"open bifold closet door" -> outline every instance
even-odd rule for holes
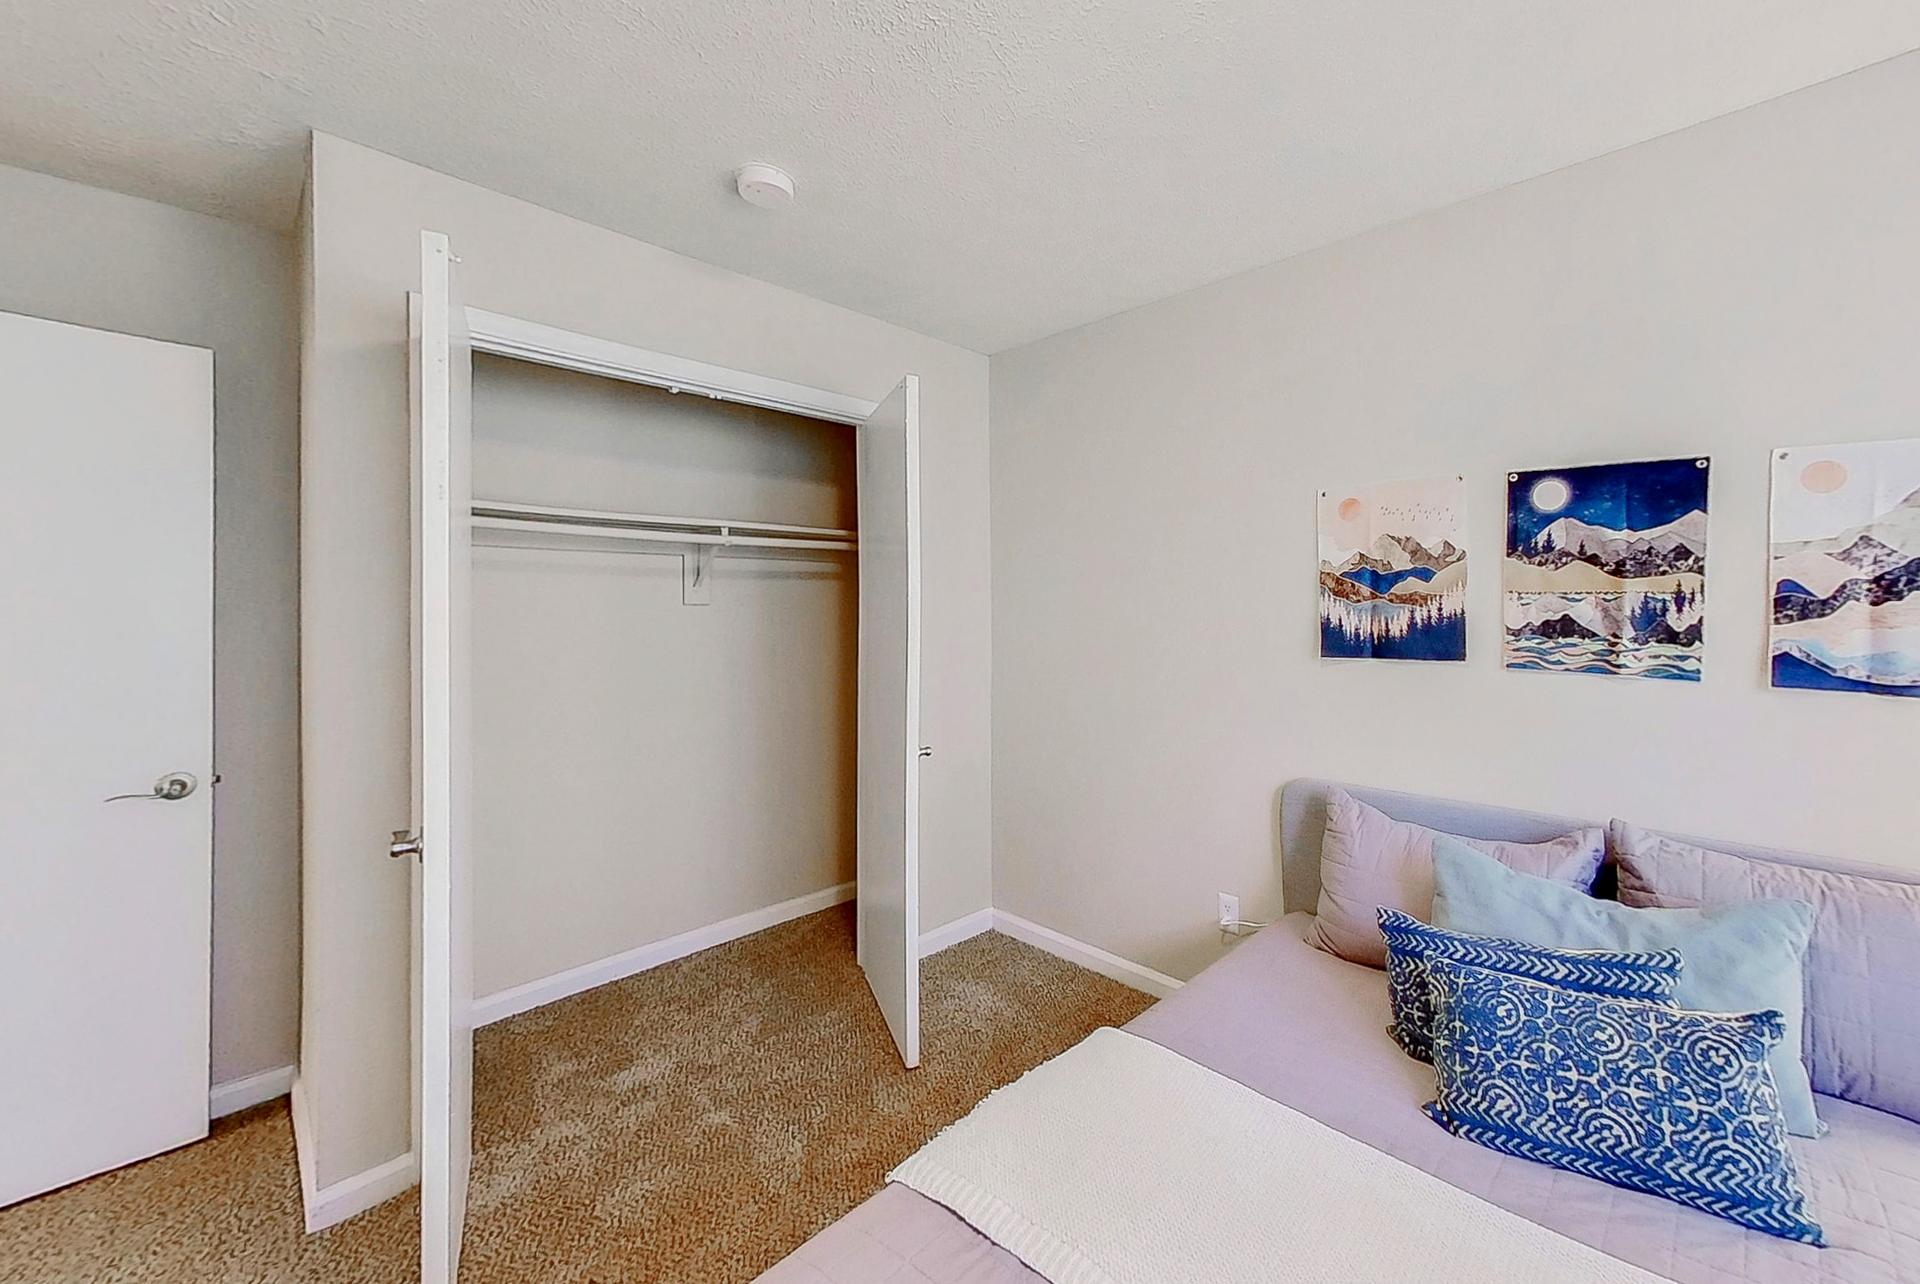
[[[580,540],[655,546],[682,558],[677,604],[710,606],[710,555],[756,549],[830,548],[858,554],[858,612],[853,776],[858,956],[886,1025],[907,1067],[919,1064],[918,831],[920,758],[918,381],[910,375],[877,406],[851,397],[645,351],[462,307],[447,237],[422,232],[421,290],[412,307],[415,452],[415,803],[413,832],[395,834],[394,854],[419,857],[418,1150],[421,1167],[422,1284],[457,1284],[472,1159],[474,972],[472,781],[472,547],[476,529],[491,548],[499,537]],[[584,500],[549,494],[537,505],[494,496],[477,504],[471,493],[473,352],[685,392],[853,427],[858,531],[751,522],[709,524],[697,518],[555,506]]]
[[[918,859],[920,732],[920,582],[918,378],[909,374],[856,430],[859,545],[857,816],[857,947],[860,964],[907,1068],[919,1064]]]
[[[458,1277],[472,1150],[472,924],[467,787],[470,776],[469,692],[471,361],[464,310],[455,287],[453,257],[444,234],[421,233],[421,289],[413,310],[412,345],[414,440],[414,832],[395,834],[394,854],[417,856],[420,958],[417,1048],[423,1284],[454,1284]]]

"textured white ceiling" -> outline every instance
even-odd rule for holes
[[[0,0],[0,160],[231,217],[285,226],[296,210],[305,129],[315,127],[634,236],[988,353],[1724,113],[1920,46],[1917,0],[1352,0],[701,0]],[[772,159],[797,175],[801,201],[784,215],[752,209],[731,194],[730,169],[745,159]]]

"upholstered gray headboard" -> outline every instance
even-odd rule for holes
[[[1328,796],[1339,787],[1392,817],[1467,837],[1527,842],[1542,841],[1584,826],[1607,824],[1605,819],[1584,819],[1432,797],[1303,777],[1289,782],[1282,789],[1279,821],[1284,905],[1287,911],[1312,911],[1318,902],[1320,858]],[[1853,872],[1904,883],[1920,884],[1920,871],[1841,860],[1673,832],[1672,837],[1736,855],[1798,866]]]

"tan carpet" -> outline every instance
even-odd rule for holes
[[[476,1050],[476,1149],[463,1284],[746,1281],[878,1188],[890,1167],[989,1091],[1104,1024],[1120,1024],[1144,1009],[1150,998],[998,934],[980,935],[928,960],[923,969],[923,1068],[903,1071],[853,958],[851,910],[817,914],[480,1030]],[[0,1212],[0,1281],[392,1284],[417,1278],[416,1202],[408,1196],[315,1237],[301,1235],[298,1183],[285,1107],[277,1103],[219,1122],[210,1140]]]

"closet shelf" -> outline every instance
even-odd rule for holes
[[[509,503],[496,501],[475,501],[472,506],[472,526],[477,530],[497,530],[722,548],[857,551],[856,530],[715,518],[654,515]]]

